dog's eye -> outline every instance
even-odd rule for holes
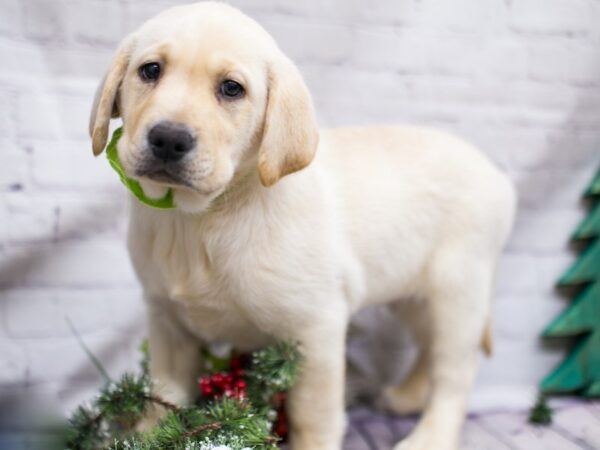
[[[160,65],[155,62],[151,62],[143,65],[139,68],[139,73],[141,78],[146,81],[154,81],[158,79],[160,75],[161,69]]]
[[[243,96],[245,92],[243,86],[237,82],[232,80],[226,80],[222,82],[220,88],[220,92],[222,96],[228,99],[235,99]]]

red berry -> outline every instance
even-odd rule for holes
[[[280,392],[276,393],[273,399],[273,401],[276,406],[280,405],[285,402],[286,397],[286,393],[284,392]]]
[[[279,436],[285,441],[287,437],[289,430],[287,423],[287,419],[284,413],[280,411],[277,418],[274,428],[275,433]]]
[[[226,389],[223,394],[225,395],[223,396],[229,397],[233,397],[235,393],[234,392],[234,391],[230,389]]]
[[[211,378],[212,382],[218,385],[223,383],[223,375],[220,373],[215,373]]]

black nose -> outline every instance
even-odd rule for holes
[[[184,124],[169,122],[161,122],[151,128],[148,134],[148,141],[154,157],[165,162],[175,162],[181,160],[185,154],[192,150],[195,144],[195,139]]]

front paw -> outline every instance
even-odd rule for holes
[[[292,432],[290,438],[291,450],[341,450],[342,448],[341,439],[333,439],[329,436],[319,436],[309,433]]]

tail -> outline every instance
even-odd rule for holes
[[[483,333],[482,338],[481,345],[484,352],[488,357],[492,355],[493,349],[493,337],[492,322],[490,317],[486,323]]]

